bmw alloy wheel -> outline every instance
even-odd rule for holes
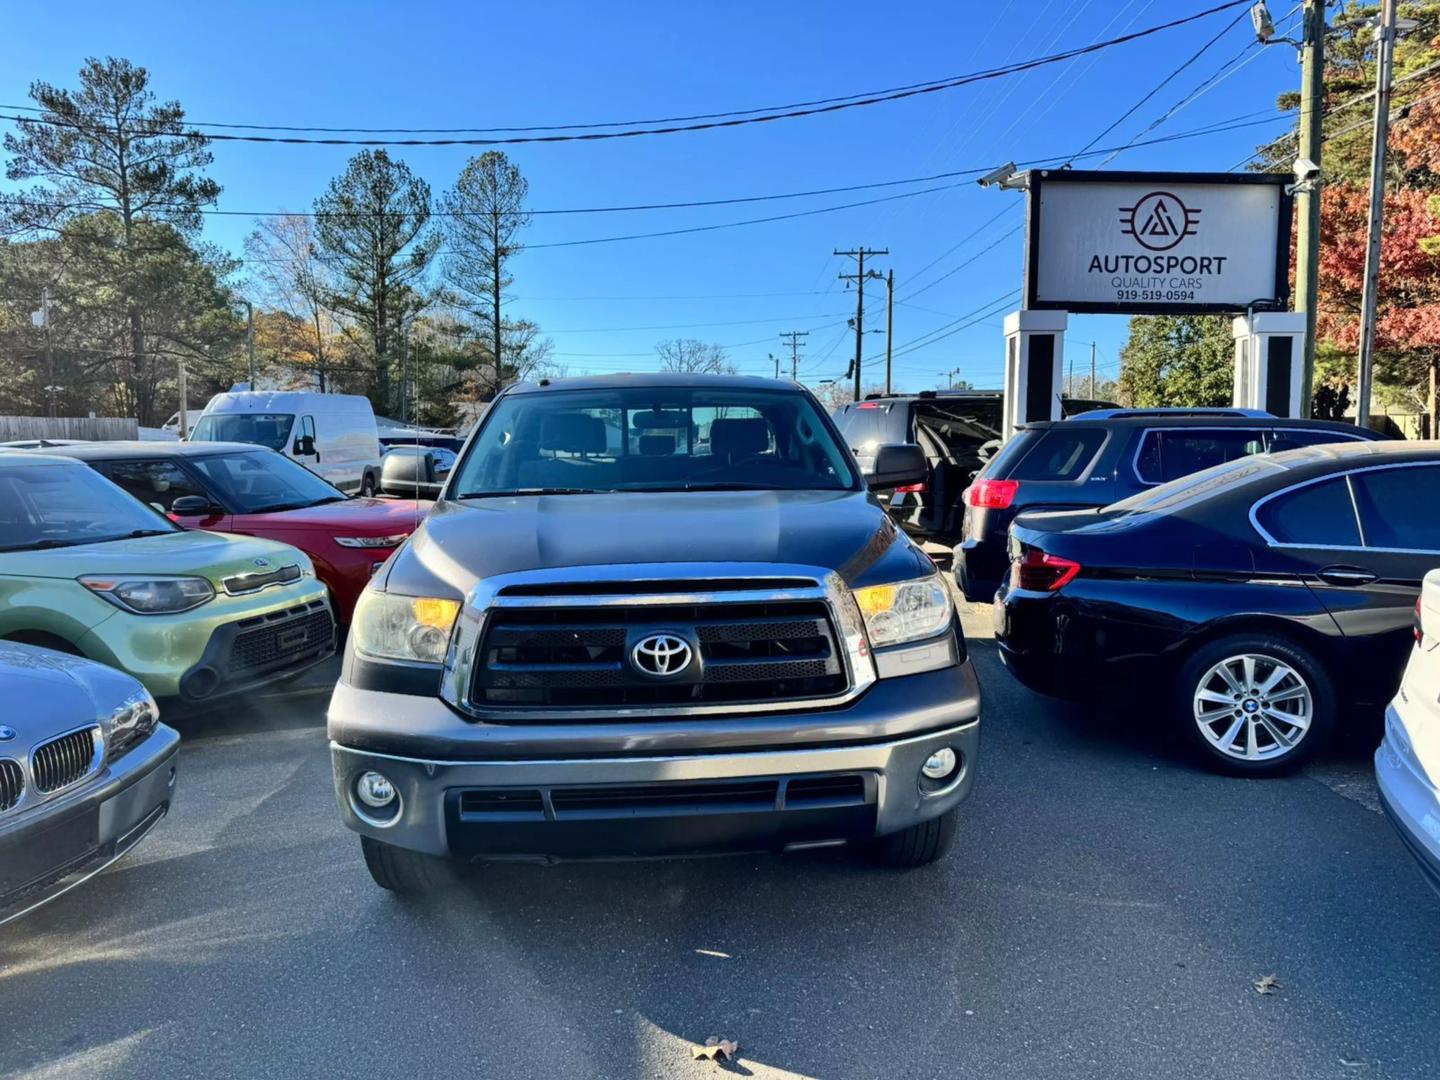
[[[1223,755],[1243,761],[1266,761],[1281,758],[1295,749],[1309,732],[1315,702],[1311,687],[1297,669],[1276,658],[1261,654],[1247,653],[1222,659],[1202,675],[1193,696],[1194,718],[1204,738]]]

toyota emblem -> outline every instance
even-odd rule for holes
[[[676,635],[667,633],[655,633],[641,639],[632,647],[631,662],[635,669],[645,675],[662,678],[673,677],[680,674],[690,665],[693,658],[693,649],[686,640]]]

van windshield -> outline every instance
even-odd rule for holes
[[[258,445],[277,450],[286,450],[295,414],[248,413],[209,414],[202,417],[191,435],[191,441],[240,442]]]
[[[858,476],[811,397],[798,392],[715,388],[639,387],[600,391],[556,391],[505,395],[491,408],[447,491],[451,499],[510,494],[719,490],[842,490],[858,488]]]

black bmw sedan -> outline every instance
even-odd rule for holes
[[[1269,774],[1292,768],[1317,750],[1339,723],[1368,722],[1395,691],[1412,641],[1415,608],[1424,574],[1440,565],[1440,442],[1329,444],[1235,460],[1099,509],[1022,515],[1010,532],[1011,571],[993,601],[997,642],[1006,665],[1021,681],[1043,693],[1077,699],[1142,692],[1213,766],[1243,774]]]

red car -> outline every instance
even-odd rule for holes
[[[249,444],[204,442],[198,443],[108,442],[75,444],[50,450],[80,459],[124,489],[187,528],[251,535],[288,543],[310,555],[319,578],[328,586],[338,622],[347,625],[359,594],[380,564],[409,536],[431,505],[422,501],[350,497],[283,454]]]

